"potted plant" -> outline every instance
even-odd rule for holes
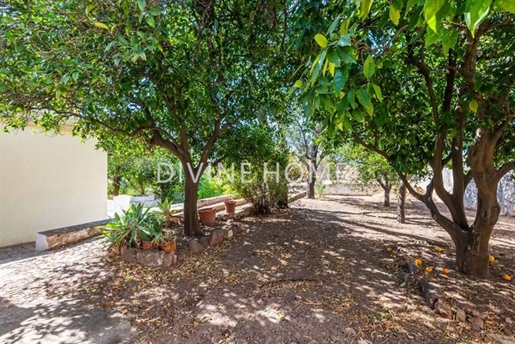
[[[162,251],[166,252],[167,253],[174,253],[176,250],[176,241],[174,237],[172,236],[171,232],[162,232],[160,235],[156,236],[152,242],[154,245],[160,247]]]
[[[200,222],[204,225],[208,226],[212,226],[215,224],[216,220],[216,208],[206,208],[198,211],[199,216],[200,218]]]
[[[229,200],[224,201],[226,214],[233,214],[235,213],[236,203],[237,202],[232,199],[227,199]]]

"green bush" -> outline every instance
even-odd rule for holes
[[[102,234],[107,244],[112,247],[118,248],[123,246],[130,247],[138,247],[141,241],[151,241],[161,233],[164,222],[163,217],[151,211],[150,208],[144,208],[143,204],[131,204],[130,208],[125,210],[122,215],[116,214],[114,220],[108,224]]]

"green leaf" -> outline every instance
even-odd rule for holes
[[[346,34],[341,36],[337,44],[341,47],[347,46],[351,46],[351,38],[349,34]]]
[[[364,74],[366,78],[369,78],[374,74],[375,70],[375,63],[371,55],[369,55],[365,61],[364,66]]]
[[[477,101],[477,100],[474,99],[469,102],[469,109],[474,112],[477,112],[479,105]]]
[[[467,0],[466,5],[466,9],[464,15],[465,20],[466,24],[474,38],[475,32],[478,27],[487,17],[492,0]]]
[[[335,73],[335,75],[333,79],[333,87],[336,92],[337,93],[341,92],[344,88],[349,75],[348,68],[343,68],[345,69],[338,69]]]
[[[147,15],[145,19],[147,23],[150,27],[155,27],[155,24],[154,17],[150,15]]]
[[[370,11],[372,4],[373,0],[362,0],[361,2],[360,11],[360,15],[362,20],[364,20],[368,15]]]
[[[361,122],[363,122],[365,119],[365,117],[362,111],[357,110],[353,110],[355,111],[352,111],[352,115],[356,121]]]
[[[377,99],[382,102],[383,100],[382,96],[382,92],[379,86],[374,84],[372,84],[372,86],[376,95]]]
[[[437,20],[436,15],[438,11],[442,8],[445,3],[445,0],[426,0],[424,7],[424,18],[429,27],[435,32],[437,32]]]
[[[157,16],[161,14],[161,10],[156,6],[152,6],[149,11],[150,14],[154,16]]]
[[[101,22],[95,21],[94,24],[96,26],[103,29],[109,30],[109,27],[105,24]]]
[[[515,1],[511,0],[496,0],[494,4],[494,8],[495,6],[497,11],[497,7],[498,9],[509,12],[515,14]]]
[[[339,21],[340,21],[340,17],[338,15],[334,20],[330,27],[329,27],[327,31],[327,35],[330,36],[332,34],[336,27]]]
[[[450,27],[445,30],[442,41],[444,52],[447,56],[449,49],[454,49],[458,39],[458,32],[456,28]]]
[[[357,92],[356,95],[358,99],[358,102],[365,108],[366,112],[370,115],[372,115],[374,110],[373,107],[369,93],[364,89],[360,88]]]
[[[145,11],[144,10],[146,6],[146,0],[138,0],[138,6],[141,11]]]
[[[302,80],[298,80],[294,83],[293,87],[298,88],[302,87],[303,83]]]
[[[319,46],[323,47],[321,48],[326,48],[328,43],[328,42],[327,38],[323,35],[319,33],[315,35],[315,39]]]
[[[390,5],[389,8],[389,17],[392,22],[397,26],[399,24],[400,14],[400,10],[396,9],[394,5]]]

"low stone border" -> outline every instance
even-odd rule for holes
[[[188,252],[178,253],[179,252],[167,253],[156,249],[150,250],[141,250],[134,248],[122,248],[120,255],[121,259],[129,263],[134,263],[149,267],[160,267],[167,268],[176,265],[177,263],[185,258]],[[234,235],[234,231],[238,229],[239,225],[232,220],[228,220],[226,224],[221,228],[215,229],[210,233],[201,238],[192,238],[189,242],[189,253],[193,254],[197,254],[202,252],[208,248],[213,247],[230,238]]]
[[[44,251],[62,246],[101,234],[102,229],[100,227],[105,225],[111,221],[111,219],[106,219],[100,221],[90,222],[82,224],[71,226],[45,231],[40,232],[36,234],[36,239],[35,248],[36,252]]]

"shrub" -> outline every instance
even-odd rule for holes
[[[277,181],[271,178],[265,182],[256,177],[250,183],[240,183],[242,182],[235,183],[235,188],[238,194],[242,196],[245,200],[253,205],[254,211],[258,214],[270,214],[274,208],[283,208],[287,207],[288,189],[287,183],[283,180]]]
[[[142,241],[150,241],[160,234],[162,229],[163,220],[158,214],[151,212],[150,208],[144,208],[143,204],[131,204],[130,208],[125,210],[122,215],[116,214],[114,220],[105,227],[102,235],[109,246],[117,248],[124,246],[129,247],[138,247]]]

